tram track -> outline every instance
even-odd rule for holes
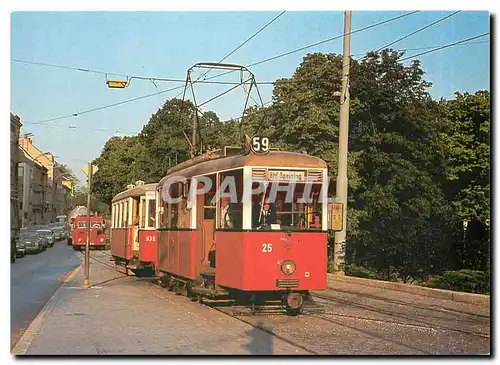
[[[316,343],[305,340],[301,334],[295,334],[290,328],[304,324],[311,320],[320,321],[315,323],[325,323],[329,329],[334,324],[350,330],[364,332],[364,323],[371,326],[376,325],[386,328],[393,328],[397,331],[403,331],[418,332],[423,331],[431,333],[435,336],[440,336],[440,333],[454,333],[486,339],[490,338],[490,334],[479,331],[460,329],[426,322],[419,318],[415,318],[398,312],[379,308],[352,300],[335,297],[326,293],[312,293],[313,298],[318,299],[317,303],[320,307],[310,308],[306,307],[303,313],[298,317],[289,317],[290,320],[285,319],[283,312],[252,312],[248,318],[248,313],[239,313],[240,307],[215,305],[211,305],[205,300],[203,304],[208,307],[254,328],[265,332],[277,339],[286,343],[309,354],[321,354]],[[370,312],[380,315],[380,318],[374,318],[369,315],[356,315],[344,313],[336,313],[330,305],[353,308]],[[111,257],[110,252],[101,252],[97,255],[91,255],[91,260],[116,270],[116,266],[107,262]],[[394,345],[403,346],[412,352],[416,351],[426,353],[422,348],[413,347],[410,343],[401,343],[394,341]],[[136,279],[152,283],[151,277],[142,277],[136,276]],[[473,314],[475,313],[455,313],[451,310],[448,315]],[[374,299],[369,296],[359,292],[359,296],[367,299]],[[485,316],[479,314],[474,318],[481,321]],[[388,303],[399,305],[405,305],[401,303],[393,303],[389,298]],[[451,321],[454,319],[445,317],[441,320]],[[389,319],[383,317],[389,315],[397,318]],[[425,310],[432,310],[433,308],[421,307]],[[149,290],[154,296],[159,294]],[[130,276],[117,271],[125,277]],[[384,298],[377,297],[380,301],[384,301]],[[358,297],[358,293],[349,293]],[[373,335],[365,331],[367,335]]]
[[[394,320],[380,319],[372,318],[364,316],[359,316],[323,311],[323,315],[362,321],[384,324],[396,325],[397,326],[418,329],[422,329],[434,331],[453,332],[459,333],[472,336],[476,336],[484,338],[490,338],[489,334],[483,332],[471,331],[449,327],[445,327],[429,323],[420,319],[416,319],[406,315],[392,311],[383,310],[375,307],[361,304],[350,300],[338,298],[325,294],[314,293],[313,297],[319,298],[325,301],[349,306],[383,315],[388,315],[412,322],[412,323]],[[327,321],[331,320],[327,317],[323,317],[315,313],[303,313]],[[439,318],[442,320],[452,321],[455,319],[445,318]],[[477,322],[468,322],[472,324],[477,324]],[[463,319],[461,319],[461,323],[463,323]]]

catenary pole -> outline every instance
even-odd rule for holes
[[[338,169],[336,187],[336,195],[343,205],[343,221],[342,230],[335,233],[334,250],[334,272],[338,274],[344,274],[344,257],[346,238],[347,195],[348,191],[347,167],[348,145],[349,104],[350,103],[349,88],[350,52],[351,11],[345,11],[344,16],[344,33],[343,56],[342,89],[340,99],[340,112],[338,154]]]
[[[90,238],[90,232],[91,230],[90,225],[91,203],[91,189],[92,171],[93,167],[91,162],[88,165],[88,186],[87,209],[87,237],[85,249],[85,272],[84,287],[89,289],[89,270]]]

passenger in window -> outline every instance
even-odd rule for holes
[[[231,211],[229,198],[223,198],[221,201],[221,207],[222,205],[221,214],[221,228],[233,228],[233,223],[231,217]]]

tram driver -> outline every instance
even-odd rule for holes
[[[276,224],[277,220],[276,207],[274,203],[270,203],[269,198],[266,198],[263,203],[261,208],[259,202],[255,202],[253,208],[253,227],[258,229],[267,228],[272,224]]]

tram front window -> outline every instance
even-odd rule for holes
[[[303,184],[296,184],[292,194],[287,201],[287,191],[276,191],[280,189],[268,187],[265,194],[254,195],[252,199],[252,229],[293,230],[293,231],[314,230],[322,230],[322,204],[319,198],[321,189],[321,184],[314,184],[308,188]],[[310,187],[310,194],[307,193]]]

